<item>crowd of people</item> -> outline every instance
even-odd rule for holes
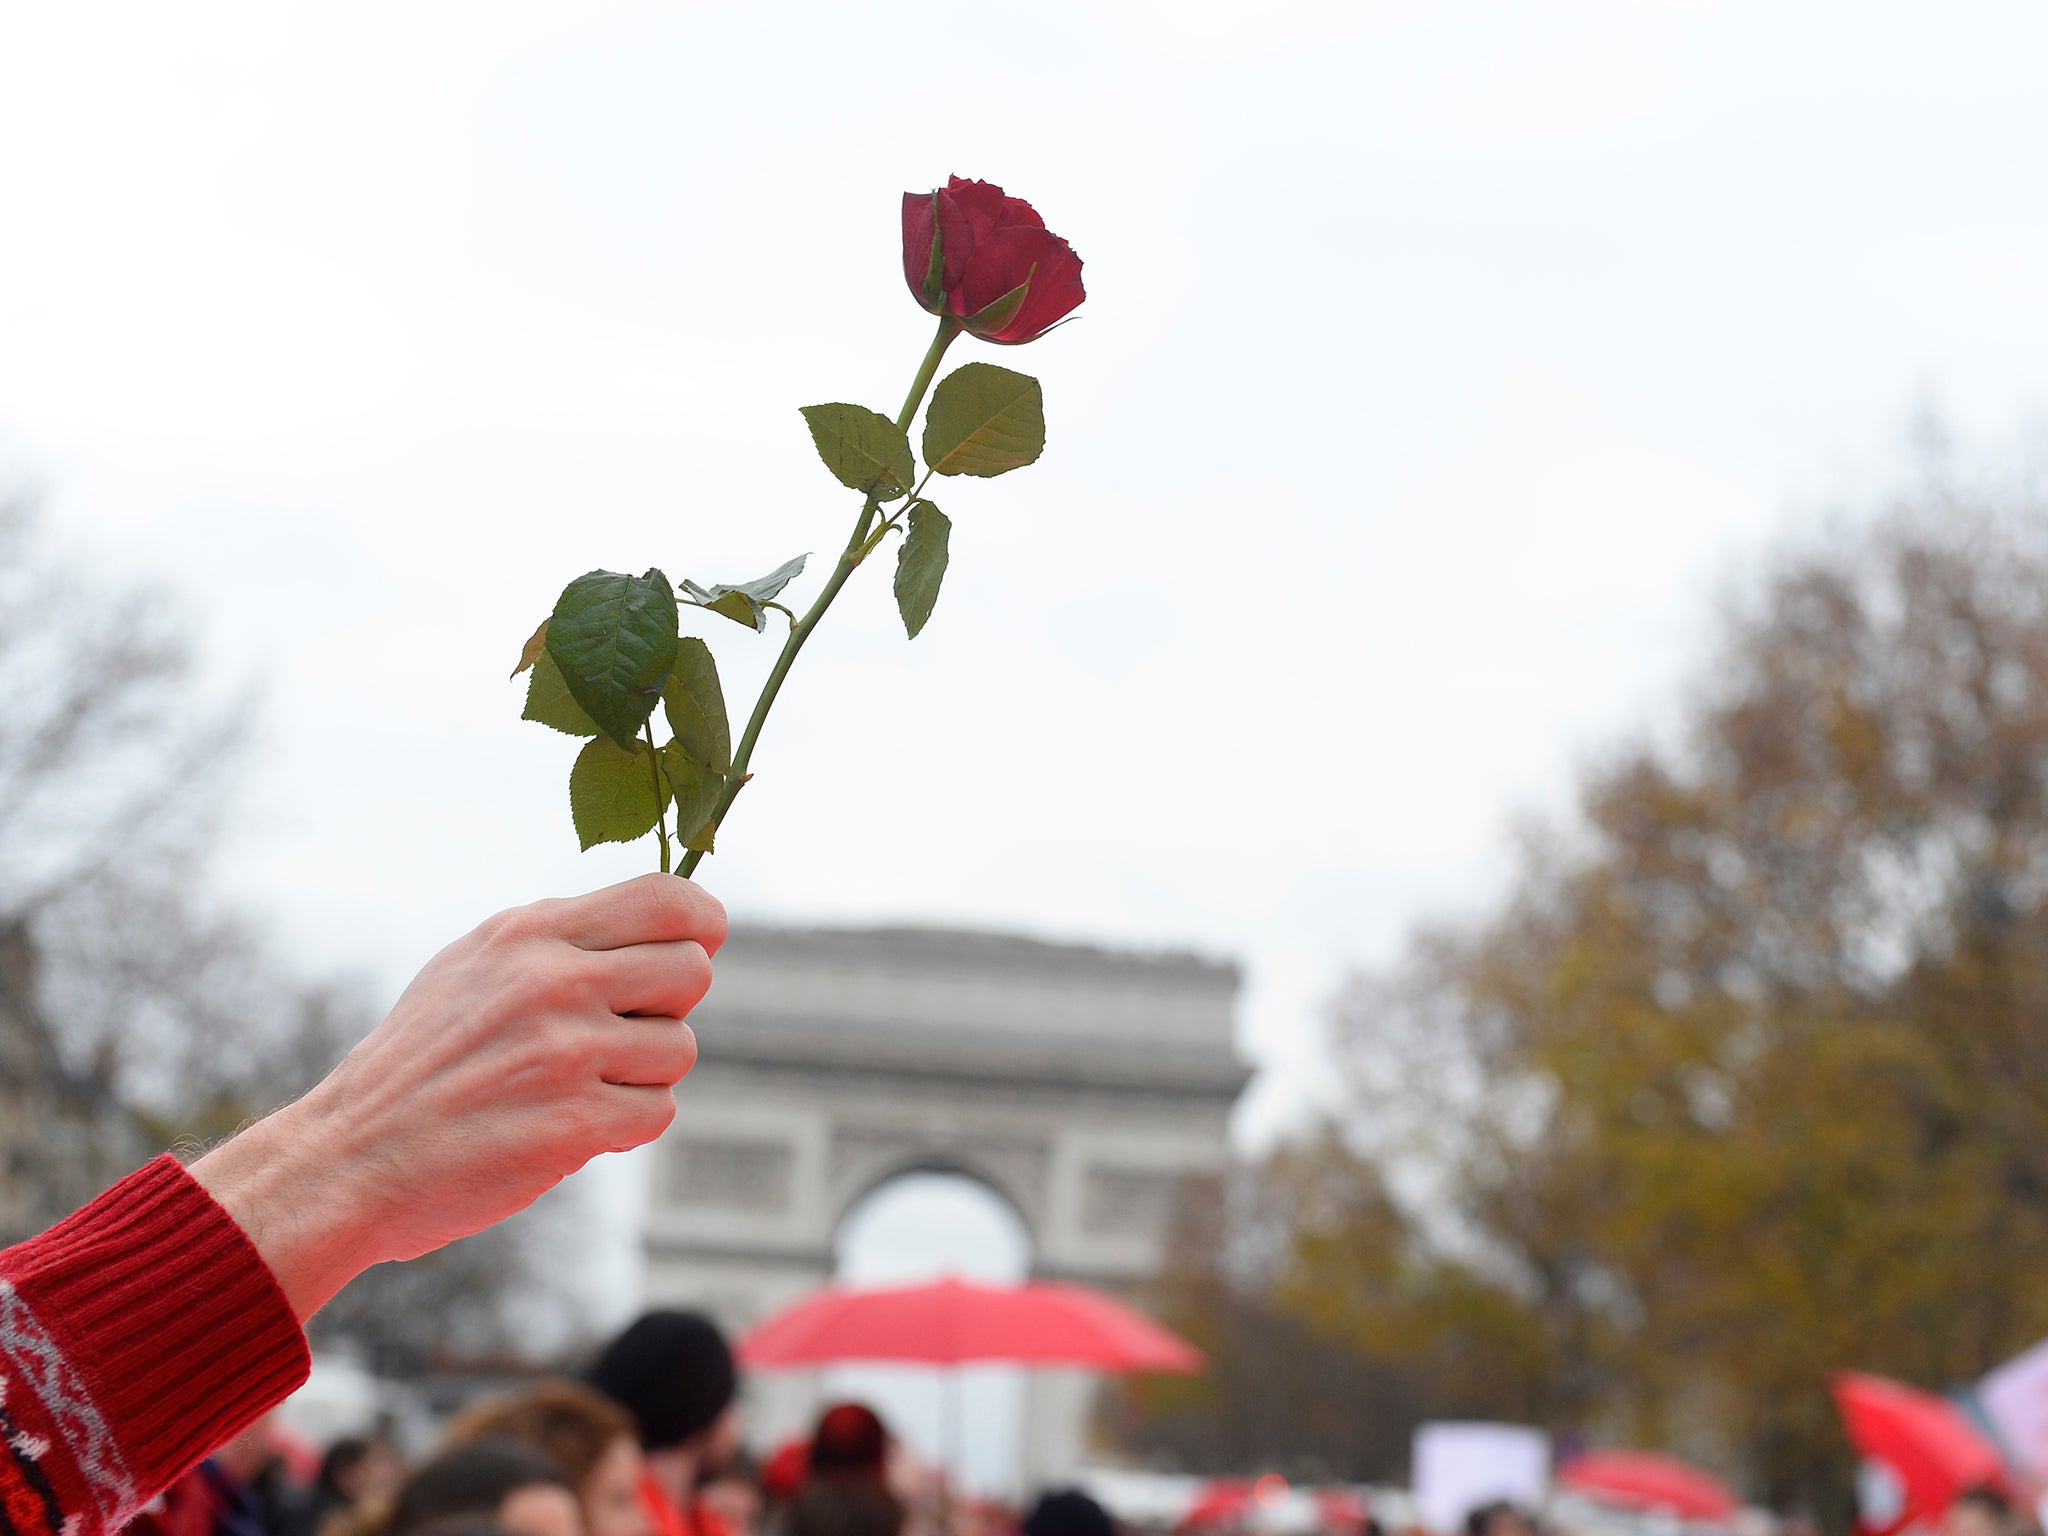
[[[757,1461],[742,1445],[735,1362],[717,1326],[695,1313],[664,1311],[643,1315],[608,1345],[581,1379],[549,1378],[469,1404],[447,1422],[432,1453],[408,1466],[389,1436],[345,1437],[324,1448],[313,1476],[293,1465],[275,1412],[260,1419],[170,1485],[133,1523],[134,1536],[1113,1536],[1114,1522],[1096,1502],[1077,1490],[1050,1491],[1022,1516],[983,1502],[958,1499],[910,1458],[871,1407],[846,1401],[824,1409],[810,1434]]]

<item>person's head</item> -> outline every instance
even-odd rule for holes
[[[815,1474],[868,1475],[879,1481],[884,1475],[888,1453],[888,1435],[879,1416],[864,1404],[845,1402],[829,1406],[820,1416],[809,1447],[809,1470]]]
[[[1022,1536],[1115,1536],[1115,1527],[1111,1518],[1099,1503],[1077,1489],[1047,1490],[1021,1522]]]
[[[652,1524],[637,1494],[642,1463],[633,1420],[623,1408],[590,1388],[565,1380],[550,1380],[470,1406],[450,1422],[445,1443],[456,1445],[493,1437],[510,1439],[538,1449],[567,1474],[580,1499],[587,1536],[652,1536]]]
[[[589,1374],[590,1384],[631,1412],[650,1468],[677,1503],[688,1502],[702,1476],[727,1464],[739,1449],[739,1423],[736,1407],[737,1375],[732,1353],[718,1327],[700,1313],[659,1311],[641,1316],[606,1347]]]
[[[1944,1515],[1941,1536],[2009,1536],[2014,1524],[2014,1506],[1996,1489],[1985,1485],[1965,1490],[1950,1505]]]
[[[698,1483],[697,1502],[712,1511],[733,1536],[755,1536],[762,1526],[765,1512],[765,1500],[759,1473],[751,1458],[742,1451],[723,1467],[708,1472]]]
[[[1518,1506],[1508,1500],[1500,1500],[1474,1508],[1468,1515],[1466,1525],[1467,1536],[1538,1536],[1533,1519]]]
[[[428,1528],[459,1519],[491,1522],[513,1536],[586,1536],[574,1483],[565,1471],[537,1448],[511,1439],[486,1437],[449,1448],[420,1468],[401,1486],[385,1536],[420,1536]]]
[[[316,1485],[321,1492],[351,1505],[389,1497],[403,1478],[403,1467],[388,1440],[380,1436],[364,1438],[350,1437],[334,1441],[323,1456]]]
[[[901,1536],[906,1523],[906,1506],[876,1476],[826,1473],[811,1478],[789,1507],[784,1527],[786,1536]]]

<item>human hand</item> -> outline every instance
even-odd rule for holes
[[[433,957],[382,1022],[313,1090],[199,1160],[190,1170],[248,1233],[304,1320],[360,1271],[379,1261],[416,1257],[514,1214],[599,1153],[636,1147],[660,1136],[675,1116],[674,1086],[695,1064],[695,1039],[684,1018],[706,993],[727,922],[722,905],[695,884],[671,875],[647,875],[579,898],[543,901],[500,914]]]

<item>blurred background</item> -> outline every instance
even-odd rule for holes
[[[1210,1353],[1208,1376],[1084,1392],[972,1372],[965,1481],[1014,1496],[1051,1455],[1194,1472],[1395,1480],[1425,1419],[1494,1418],[1686,1453],[1775,1509],[1846,1521],[1853,1463],[1826,1397],[1829,1371],[1868,1367],[1946,1392],[2046,1335],[2048,946],[2047,202],[2048,17],[2013,4],[1130,4],[1030,7],[379,4],[11,7],[0,23],[0,1055],[13,1116],[1,1209],[22,1230],[176,1137],[219,1134],[311,1082],[435,950],[498,908],[651,869],[649,844],[578,854],[565,812],[569,744],[524,722],[509,666],[567,577],[596,566],[736,581],[841,538],[850,507],[816,464],[796,407],[843,398],[892,409],[928,338],[899,274],[898,198],[961,173],[1025,196],[1082,255],[1090,297],[1074,324],[1000,361],[1044,380],[1050,440],[1033,471],[955,493],[951,572],[930,628],[906,644],[882,577],[862,572],[793,676],[704,880],[757,940],[699,1023],[705,1065],[760,1093],[838,1059],[777,1035],[788,954],[821,955],[817,997],[875,967],[844,1030],[903,1022],[903,1092],[868,1103],[869,1162],[830,1160],[836,1099],[758,1113],[852,1183],[773,1232],[692,1216],[655,1149],[588,1170],[525,1224],[363,1282],[322,1319],[323,1342],[393,1380],[564,1361],[651,1299],[720,1307],[737,1329],[799,1280],[1080,1272],[1136,1294]],[[1079,1135],[1068,1249],[1043,1178],[915,1083],[949,1049],[944,1009],[1075,1050],[1059,1069],[974,1058],[984,1090],[1030,1080],[1032,1135]],[[1147,1086],[1085,1049],[1116,1016],[1145,1060],[1209,1073],[1111,1164],[1087,1164]],[[847,1378],[935,1455],[947,1428],[932,1379]],[[751,699],[775,642],[707,627],[733,701]],[[776,1164],[726,1149],[734,1189],[773,1190]]]

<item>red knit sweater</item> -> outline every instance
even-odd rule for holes
[[[0,1255],[0,1536],[91,1536],[116,1530],[179,1474],[304,1382],[310,1366],[306,1342],[278,1284],[239,1225],[170,1156],[149,1164],[52,1229]]]

